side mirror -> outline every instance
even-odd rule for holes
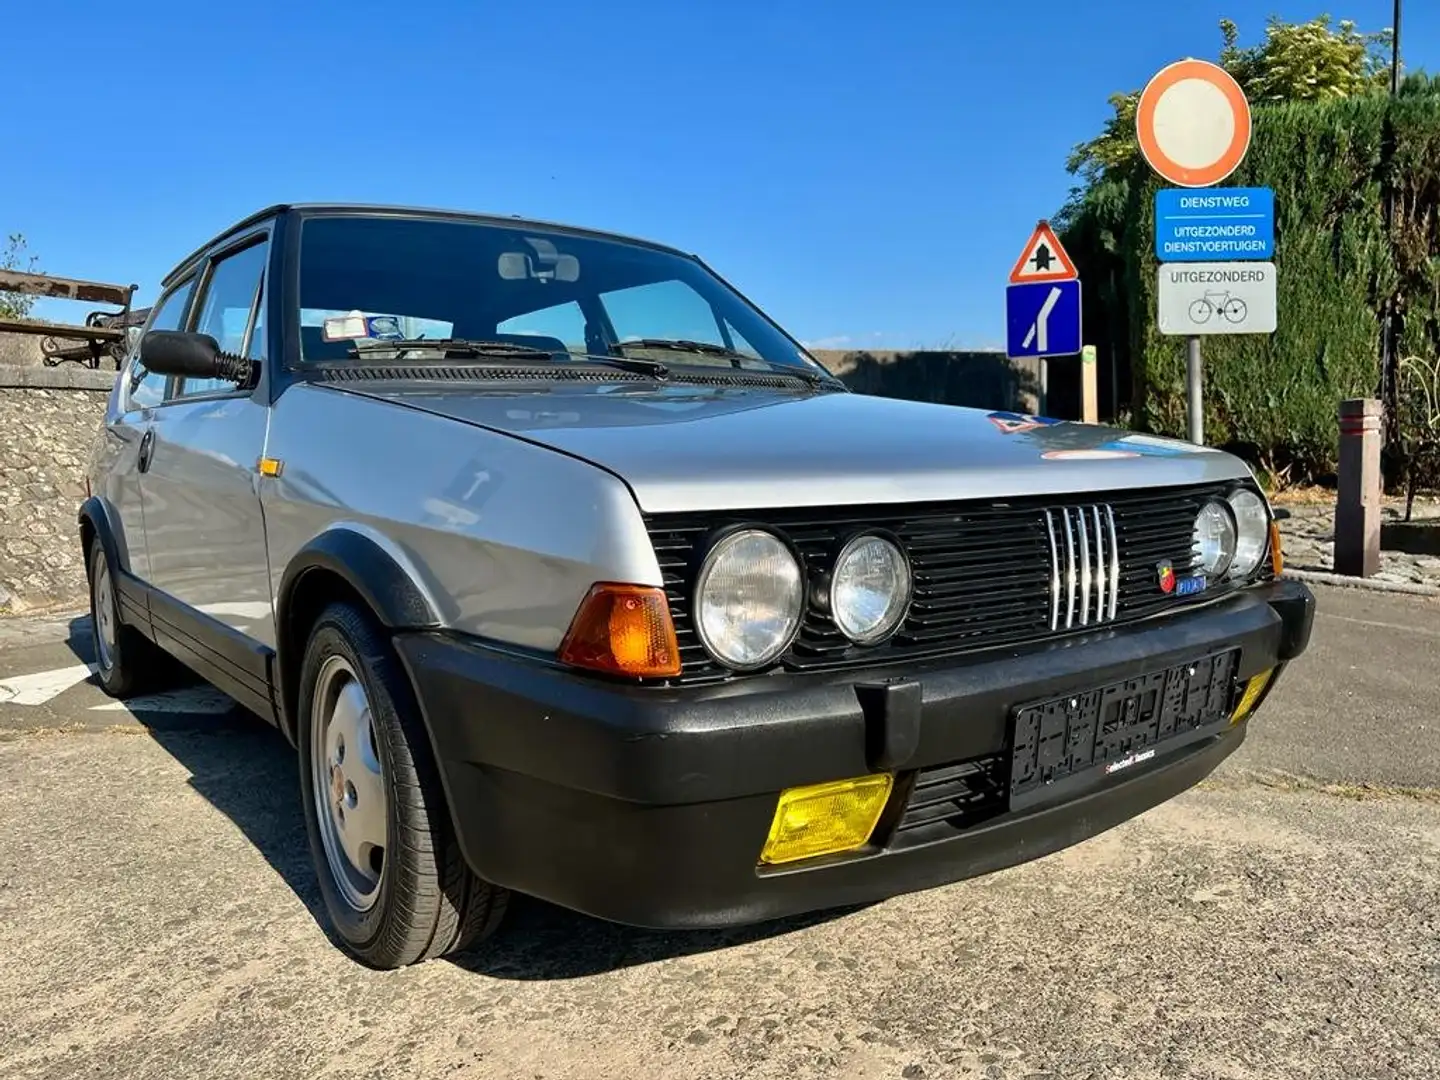
[[[256,365],[251,361],[222,352],[216,339],[209,334],[153,330],[143,336],[140,345],[140,362],[148,371],[169,376],[200,379],[221,379],[237,383],[242,387],[250,385]]]

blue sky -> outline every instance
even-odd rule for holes
[[[141,1],[122,10],[86,0],[17,5],[7,13],[7,83],[26,105],[8,110],[0,169],[0,234],[21,231],[50,273],[140,284],[146,302],[170,265],[211,235],[260,206],[290,200],[374,201],[513,213],[639,234],[696,251],[803,340],[823,347],[991,347],[1002,341],[1004,279],[1036,220],[1057,210],[1072,182],[1063,167],[1068,150],[1100,128],[1110,91],[1139,87],[1158,67],[1187,55],[1214,58],[1220,17],[1235,19],[1247,44],[1261,37],[1267,13],[1302,21],[1327,10],[1370,31],[1390,25],[1391,0],[1157,3],[1153,0],[1030,0],[1025,4],[943,0],[859,4],[850,0],[619,0],[525,4],[480,0],[211,4]],[[1407,66],[1440,69],[1440,4],[1409,0],[1402,25]],[[128,37],[91,56],[118,17]],[[82,306],[48,302],[47,316],[78,319]],[[127,130],[107,154],[103,132],[113,125]],[[100,63],[97,78],[82,78],[84,62]]]

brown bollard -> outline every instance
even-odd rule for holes
[[[1376,399],[1352,399],[1341,402],[1339,410],[1339,462],[1334,544],[1334,564],[1337,573],[1368,578],[1379,571],[1382,499],[1380,460],[1383,408]]]

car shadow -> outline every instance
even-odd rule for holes
[[[315,878],[299,796],[295,751],[278,731],[238,705],[221,714],[167,710],[157,694],[154,708],[145,707],[146,698],[131,699],[130,711],[151,737],[189,772],[189,784],[239,829],[302,903],[330,942],[338,948]],[[711,952],[782,936],[843,917],[864,905],[723,930],[649,931],[602,921],[530,897],[513,895],[500,933],[488,943],[446,959],[472,974],[513,981],[544,981],[572,979],[685,956]],[[89,615],[74,618],[68,625],[67,647],[84,663],[93,663]],[[176,689],[206,687],[198,677],[183,668]]]
[[[553,981],[573,979],[693,955],[720,952],[730,948],[782,937],[847,916],[869,905],[852,906],[746,926],[713,930],[653,931],[606,922],[526,896],[514,896],[499,935],[470,952],[454,954],[446,959],[462,969],[495,978],[519,981]]]

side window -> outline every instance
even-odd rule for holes
[[[166,376],[148,372],[140,362],[137,348],[130,374],[130,384],[128,396],[129,406],[135,408],[148,408],[160,404],[164,397]],[[179,330],[189,300],[194,288],[193,277],[161,299],[146,330]]]
[[[208,334],[215,338],[224,352],[256,358],[255,350],[264,346],[254,344],[254,335],[247,336],[260,294],[263,275],[268,255],[268,242],[259,242],[226,257],[215,264],[199,303],[199,314],[194,323],[194,332]],[[233,389],[234,384],[222,379],[187,379],[182,380],[175,396],[184,397]]]
[[[586,319],[578,303],[571,301],[551,307],[513,317],[502,322],[496,328],[497,332],[504,335],[535,336],[557,339],[572,352],[586,352]]]
[[[724,345],[713,309],[705,298],[684,282],[672,279],[603,293],[601,298],[619,341],[652,338],[689,340],[718,345]]]

